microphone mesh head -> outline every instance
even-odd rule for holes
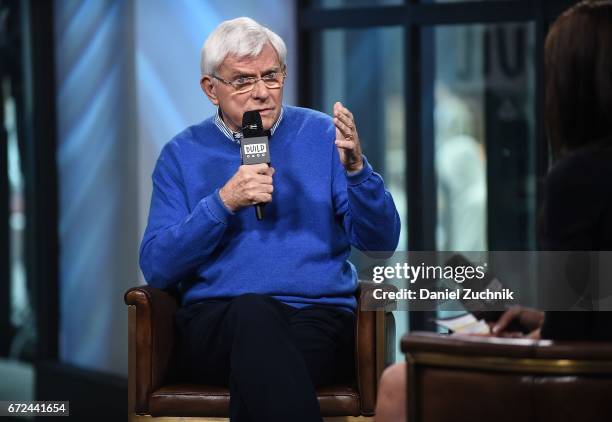
[[[255,110],[251,111],[246,111],[243,115],[242,123],[242,127],[243,131],[248,130],[254,133],[255,131],[258,135],[263,133],[263,126],[261,117],[259,112]]]

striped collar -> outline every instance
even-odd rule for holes
[[[240,139],[242,138],[242,134],[240,131],[236,132],[232,131],[225,123],[221,117],[220,109],[218,109],[214,119],[214,122],[217,127],[227,138],[236,143],[240,143]],[[282,107],[278,118],[275,122],[270,129],[270,133],[272,136],[279,125],[283,117],[284,111],[283,107]]]

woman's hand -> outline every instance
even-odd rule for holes
[[[529,308],[519,306],[515,306],[508,309],[501,315],[497,322],[493,323],[492,328],[492,334],[499,337],[515,337],[540,339],[540,331],[544,321],[544,312]],[[510,327],[514,321],[524,330],[520,331],[511,330]]]

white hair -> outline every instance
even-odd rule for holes
[[[210,34],[204,43],[201,52],[200,66],[202,75],[213,74],[228,55],[233,55],[239,58],[246,57],[254,57],[260,54],[264,46],[269,43],[274,48],[278,55],[281,66],[285,65],[287,49],[285,44],[281,37],[266,27],[247,17],[241,17],[235,19],[224,21]]]

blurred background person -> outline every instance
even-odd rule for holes
[[[486,232],[487,223],[486,219],[487,205],[485,152],[476,136],[474,117],[467,102],[453,93],[445,84],[439,83],[436,87],[436,105],[434,111],[434,116],[436,143],[436,166],[438,182],[439,220],[437,239],[439,250],[456,251],[482,251],[487,249]]]

